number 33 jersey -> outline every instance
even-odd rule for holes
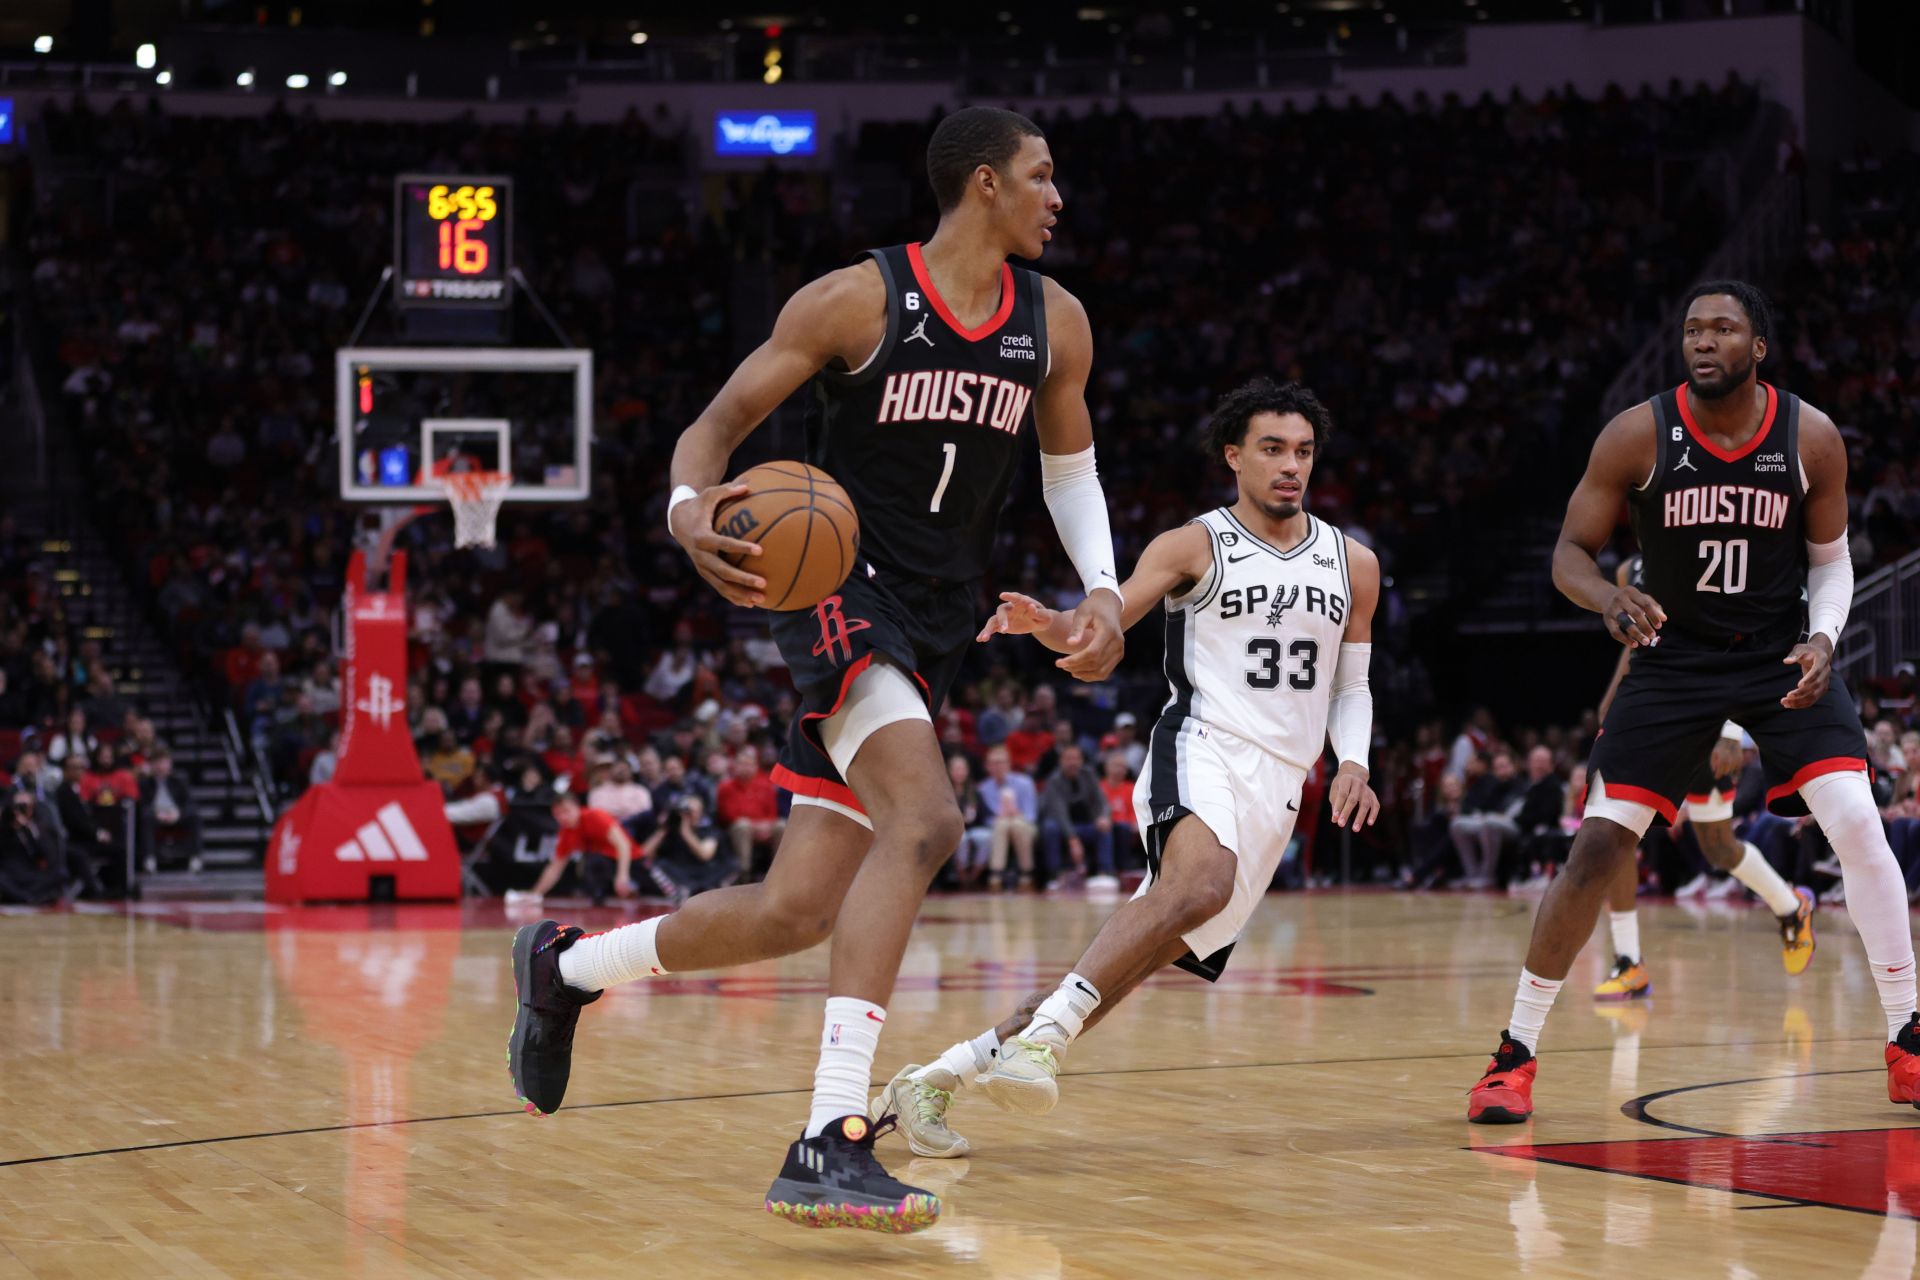
[[[866,361],[853,370],[822,369],[812,383],[807,409],[807,458],[833,476],[850,493],[861,521],[861,554],[878,566],[946,582],[969,582],[985,575],[1024,433],[1032,430],[1034,397],[1049,368],[1043,277],[1002,263],[999,308],[976,329],[965,329],[935,288],[917,243],[867,251],[885,282],[888,300],[885,335]]]
[[[1293,548],[1277,548],[1257,536],[1224,507],[1196,518],[1209,532],[1214,560],[1208,576],[1183,595],[1167,599],[1165,666],[1172,693],[1153,732],[1152,752],[1179,754],[1184,736],[1223,730],[1303,770],[1310,769],[1324,751],[1331,683],[1352,600],[1345,539],[1338,529],[1309,515],[1307,535]]]

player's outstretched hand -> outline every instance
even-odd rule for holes
[[[1833,654],[1831,640],[1824,634],[1817,634],[1808,642],[1796,645],[1783,661],[1786,665],[1798,665],[1803,673],[1797,686],[1780,700],[1786,708],[1804,708],[1812,705],[1825,695],[1830,683]]]
[[[1376,823],[1380,807],[1378,799],[1368,783],[1369,773],[1364,767],[1350,762],[1341,763],[1330,791],[1330,800],[1335,826],[1346,827],[1351,816],[1351,829],[1357,832]]]
[[[764,603],[765,580],[738,567],[727,559],[759,555],[763,549],[757,544],[721,535],[714,528],[715,511],[723,501],[750,493],[749,486],[729,483],[712,486],[674,508],[670,517],[670,532],[689,556],[699,574],[729,602],[744,607],[758,607]]]
[[[1071,616],[1066,655],[1054,664],[1078,680],[1094,682],[1106,679],[1118,665],[1124,652],[1120,597],[1110,590],[1096,590],[1078,605]]]
[[[1651,596],[1631,586],[1622,586],[1615,589],[1608,599],[1602,615],[1609,633],[1619,642],[1629,647],[1649,647],[1659,642],[1658,629],[1668,620],[1664,610]]]
[[[977,642],[985,642],[997,634],[1020,635],[1043,631],[1053,622],[1054,612],[1031,597],[1015,592],[1003,592],[1000,596],[1001,603],[977,637]]]

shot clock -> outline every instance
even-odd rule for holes
[[[395,179],[395,301],[400,306],[503,308],[511,302],[511,178],[489,176],[404,174]]]

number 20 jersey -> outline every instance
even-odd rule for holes
[[[1307,536],[1295,548],[1279,549],[1252,533],[1225,507],[1198,516],[1212,542],[1213,566],[1207,578],[1166,603],[1165,670],[1172,692],[1153,731],[1153,753],[1177,752],[1184,735],[1223,730],[1303,770],[1311,768],[1324,751],[1332,679],[1352,600],[1345,541],[1338,529],[1310,515]]]
[[[867,251],[885,281],[888,303],[884,338],[866,362],[851,371],[824,369],[814,378],[807,408],[807,460],[831,474],[851,495],[861,523],[861,555],[879,568],[955,583],[980,579],[989,567],[999,517],[1016,467],[1022,434],[1032,432],[1034,398],[1049,368],[1042,276],[1002,264],[1000,306],[979,328],[965,330],[932,285],[917,243]]]

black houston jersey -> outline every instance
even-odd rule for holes
[[[1808,566],[1802,512],[1805,491],[1798,449],[1799,399],[1763,383],[1767,405],[1760,430],[1740,449],[1728,453],[1712,443],[1693,420],[1685,384],[1651,399],[1658,432],[1657,462],[1648,484],[1630,494],[1630,514],[1642,550],[1641,585],[1668,613],[1660,642],[1684,647],[1791,646],[1805,626],[1803,594]]]
[[[985,575],[998,521],[1016,465],[1021,434],[1033,420],[1032,400],[1049,368],[1042,276],[1003,264],[1000,307],[979,329],[964,330],[932,285],[917,243],[867,251],[880,269],[889,296],[884,338],[866,362],[853,371],[823,370],[815,377],[807,414],[808,460],[831,474],[851,494],[861,522],[861,555],[880,566],[947,581],[967,582]]]

